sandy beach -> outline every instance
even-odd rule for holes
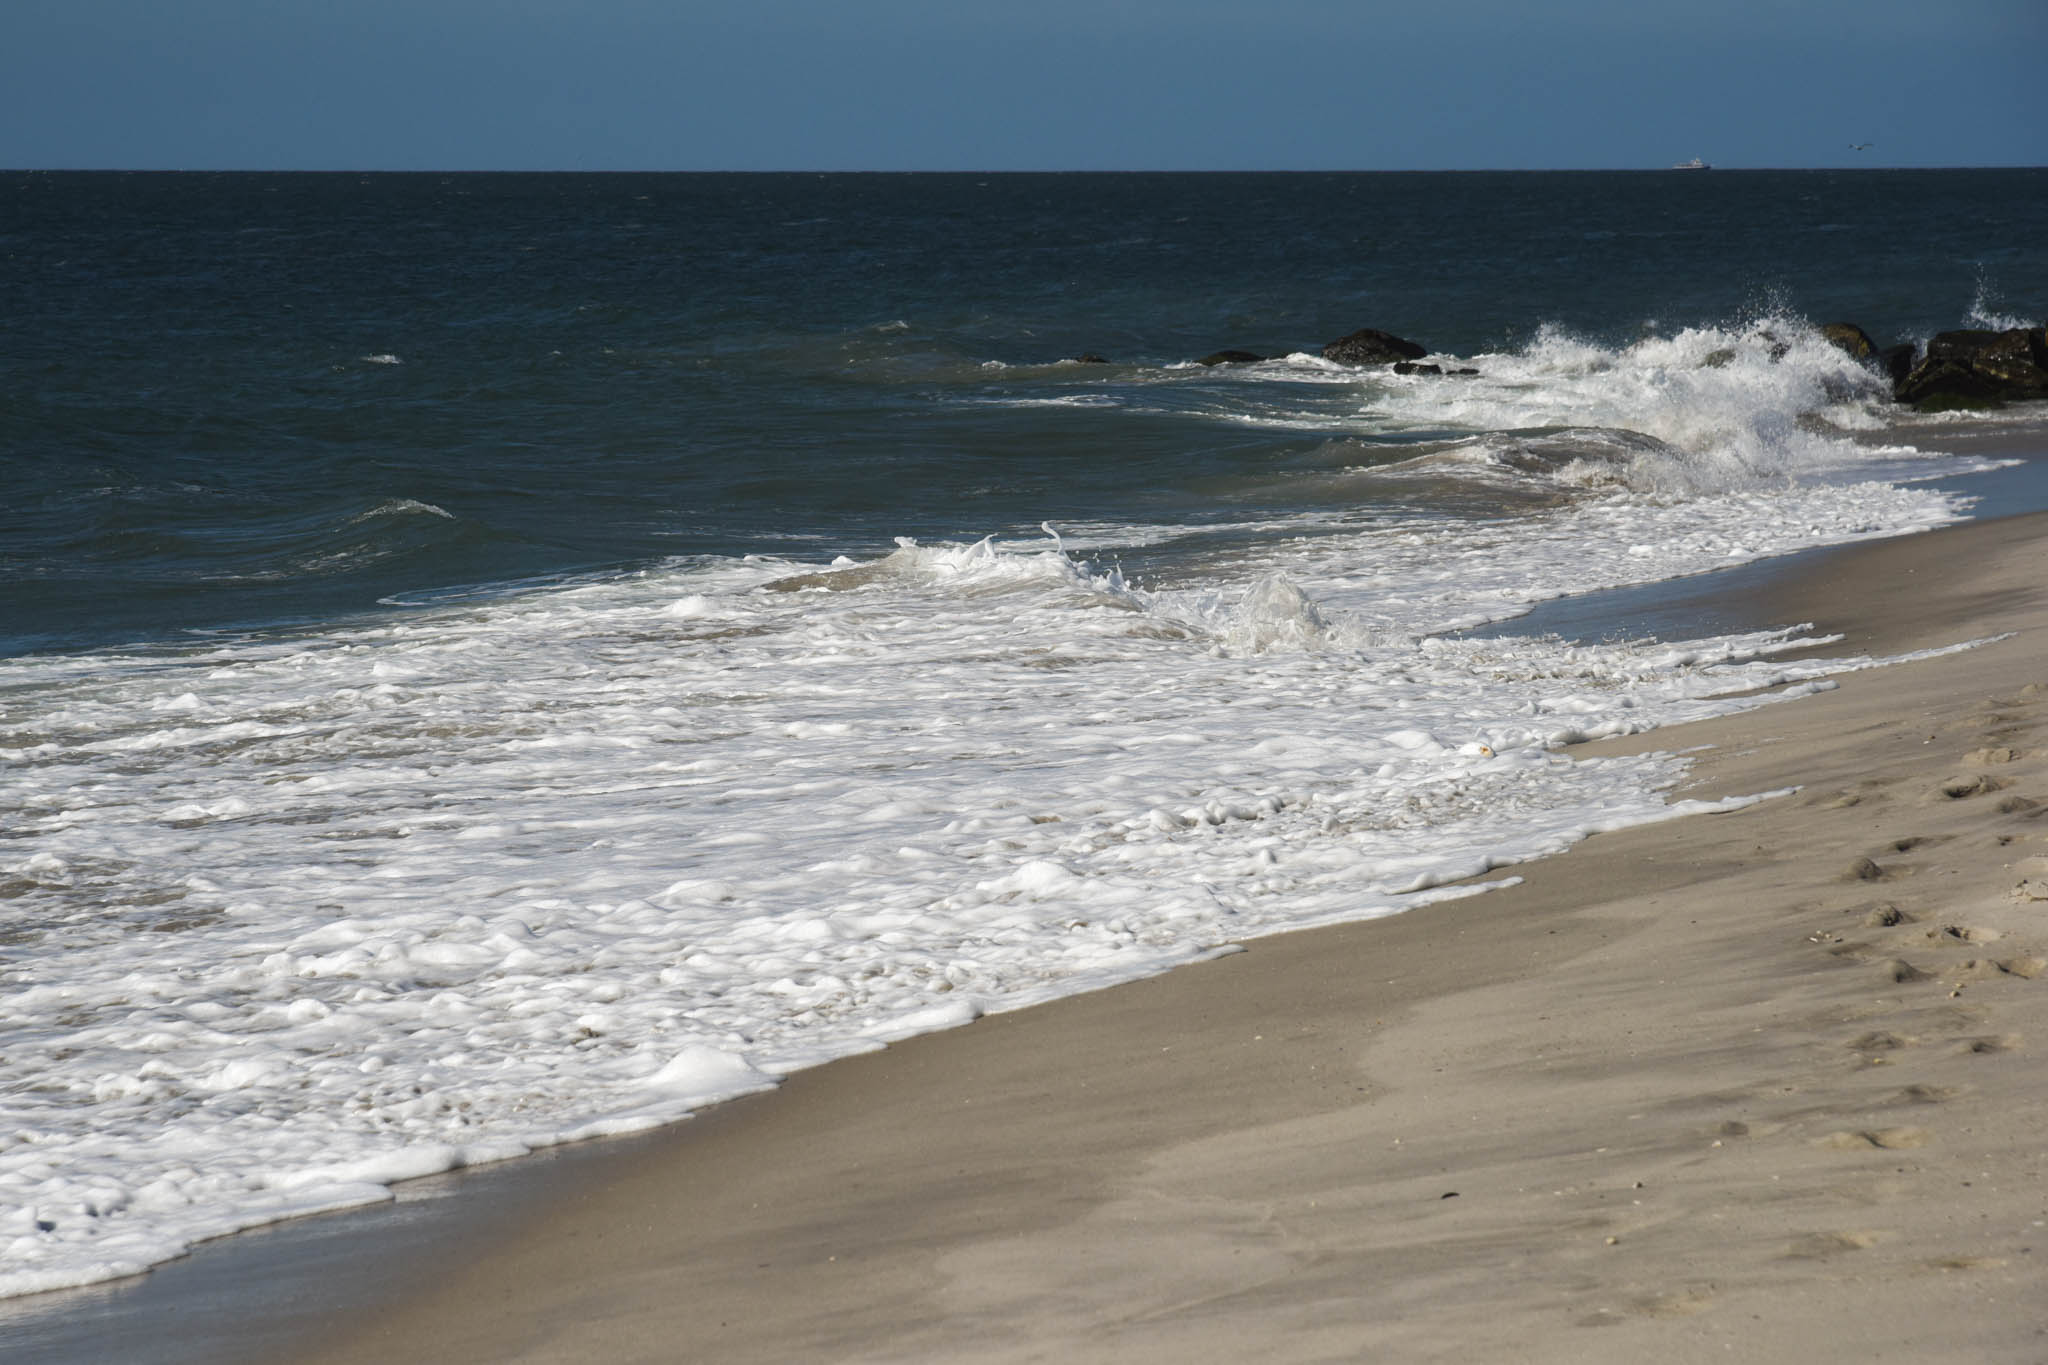
[[[1691,779],[1674,800],[1796,790],[1741,810],[1598,835],[1561,857],[1519,868],[1520,885],[1391,919],[1258,940],[1241,953],[1150,980],[976,1023],[794,1076],[776,1093],[730,1104],[548,1189],[526,1215],[418,1277],[416,1295],[349,1318],[294,1360],[578,1361],[1493,1360],[2041,1360],[2048,1355],[2048,1079],[2036,1056],[2048,1034],[2048,599],[2048,518],[2034,514],[1837,552],[1777,591],[1768,614],[1842,632],[1828,653],[1895,654],[1987,639],[1964,652],[1840,675],[1837,689],[1736,717],[1575,750],[1698,749]]]

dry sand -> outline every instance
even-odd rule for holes
[[[1771,614],[1848,630],[1847,648],[1900,651],[2008,631],[2012,637],[1956,656],[1843,675],[1835,692],[1624,743],[1662,749],[1706,745],[1684,796],[1803,789],[1750,809],[1606,835],[1522,872],[1521,886],[1381,921],[1254,941],[1245,954],[900,1045],[793,1077],[780,1092],[712,1111],[574,1187],[309,1361],[561,1361],[2048,1361],[2048,861],[2048,791],[2048,520],[1990,522],[1833,555],[1784,593]]]

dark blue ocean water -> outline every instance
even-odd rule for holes
[[[0,653],[63,649],[346,616],[410,594],[614,568],[677,555],[876,553],[897,536],[969,538],[1056,522],[1176,522],[1293,512],[1328,493],[1295,476],[1331,462],[1330,435],[1304,427],[1359,405],[1340,389],[1245,384],[1237,371],[1161,372],[1223,346],[1283,355],[1374,325],[1459,356],[1515,352],[1549,328],[1611,347],[1692,326],[1770,317],[1858,320],[1883,344],[1991,316],[2048,314],[2048,171],[1269,175],[376,175],[0,174]],[[1344,462],[1368,463],[1458,428],[1410,421],[1345,436]],[[1054,365],[1086,351],[1111,357],[1110,368]]]

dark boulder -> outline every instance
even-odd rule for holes
[[[1410,361],[1401,361],[1393,364],[1392,369],[1395,373],[1405,375],[1441,375],[1445,372],[1437,364],[1421,364]]]
[[[1902,343],[1881,349],[1874,359],[1874,366],[1897,387],[1911,372],[1917,359],[1917,348],[1909,343]]]
[[[2048,335],[2042,328],[2016,329],[2003,331],[1965,330],[1940,333],[1930,340],[1925,356],[1895,387],[1896,399],[1927,411],[1953,407],[1990,406],[2009,401],[2048,399]]]
[[[2003,406],[1998,386],[1967,367],[1947,360],[1935,361],[1923,360],[1895,389],[1895,399],[1924,411],[1943,411],[1965,408],[1988,408]]]
[[[1927,360],[1944,360],[1962,364],[1978,374],[2008,388],[2027,391],[2013,396],[2048,395],[2048,337],[2042,328],[2024,329],[2017,328],[2004,331],[1964,331],[1939,333],[1928,343]]]
[[[1108,364],[1112,363],[1108,358],[1093,352],[1088,352],[1074,358],[1074,363],[1085,364]]]
[[[1196,363],[1205,366],[1224,364],[1255,363],[1267,359],[1264,355],[1243,350],[1225,349],[1210,354],[1199,359]]]
[[[1321,353],[1324,358],[1340,364],[1363,366],[1417,360],[1428,353],[1426,347],[1380,330],[1365,328],[1323,346]]]
[[[1857,324],[1842,322],[1824,324],[1820,329],[1821,336],[1859,362],[1871,362],[1878,353],[1878,349],[1868,335]]]

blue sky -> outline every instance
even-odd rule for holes
[[[1277,6],[1213,0],[749,0],[5,0],[0,6],[0,167],[377,169],[1419,169],[1655,167],[1695,155],[1724,166],[2048,164],[2048,0],[1627,0],[1282,0]]]

